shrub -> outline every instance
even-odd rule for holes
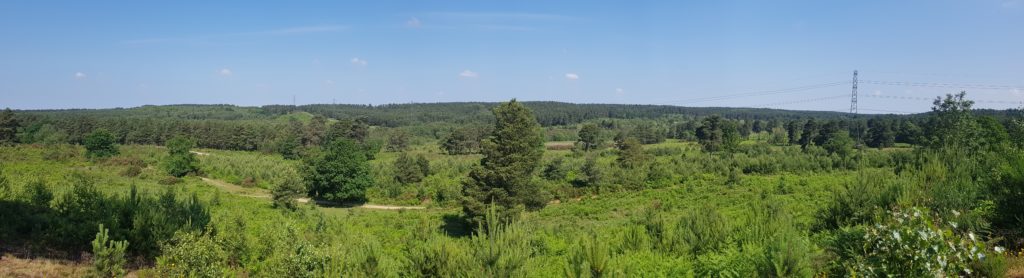
[[[142,170],[142,168],[138,166],[129,166],[120,172],[119,174],[124,177],[136,177],[141,174]]]
[[[125,254],[128,245],[128,241],[113,241],[109,239],[108,229],[104,228],[103,224],[99,224],[99,231],[92,242],[93,258],[93,267],[92,274],[98,277],[122,277],[126,274],[124,268],[126,263]]]
[[[197,158],[190,152],[194,144],[195,143],[183,137],[180,136],[170,139],[166,144],[168,151],[168,156],[164,157],[163,166],[168,174],[177,177],[182,177],[188,174],[193,174],[199,171]]]
[[[707,206],[703,206],[695,210],[692,210],[682,216],[677,223],[675,229],[676,236],[689,250],[691,254],[695,256],[719,250],[727,244],[731,233],[728,221],[717,212],[714,208]]]
[[[210,237],[191,232],[182,232],[177,234],[161,248],[162,255],[157,258],[156,269],[160,276],[167,277],[221,277],[225,275],[227,255]]]
[[[109,132],[103,129],[97,129],[90,133],[84,138],[83,143],[86,149],[86,156],[89,158],[104,158],[113,156],[119,153],[114,136]]]
[[[607,274],[610,255],[607,243],[598,238],[596,233],[591,233],[590,235],[583,238],[578,241],[577,245],[572,248],[567,261],[565,273],[567,277],[601,277]]]
[[[306,190],[300,181],[296,179],[288,179],[274,187],[271,191],[274,207],[279,208],[283,208],[293,210],[298,207],[295,199],[301,197]]]
[[[888,213],[886,220],[873,226],[867,226],[862,241],[863,251],[850,258],[843,258],[845,268],[859,275],[870,276],[937,277],[960,276],[1001,277],[1006,266],[999,266],[1001,254],[996,254],[972,232],[956,233],[956,223],[948,223],[933,217],[927,210],[912,208],[906,211],[894,210]]]

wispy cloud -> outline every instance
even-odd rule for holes
[[[485,12],[423,12],[416,14],[420,17],[412,17],[406,25],[412,27],[436,30],[466,30],[489,31],[532,31],[547,25],[579,20],[576,17],[556,14],[536,13]],[[430,26],[422,25],[420,18],[425,18],[431,22]]]
[[[354,65],[361,66],[365,66],[369,63],[365,60],[361,59],[357,57],[353,58],[349,61]]]
[[[346,30],[350,27],[342,25],[318,25],[314,26],[305,26],[253,31],[192,36],[172,37],[151,38],[126,40],[120,42],[124,44],[143,44],[166,43],[199,42],[225,38],[251,37],[270,36],[276,36],[297,35],[319,33],[336,32]]]
[[[480,75],[478,73],[468,70],[463,70],[459,75],[460,77],[469,78],[476,78]]]
[[[232,76],[233,74],[233,73],[230,69],[224,68],[218,71],[218,73],[219,75],[224,76]]]
[[[86,79],[87,77],[87,75],[85,73],[81,72],[77,72],[73,74],[73,76],[74,78],[79,80]]]
[[[535,13],[496,12],[428,12],[423,14],[433,17],[452,19],[474,20],[503,21],[513,20],[522,21],[533,20],[531,21],[542,20],[573,20],[578,19],[575,17],[555,14]]]
[[[1001,6],[1005,8],[1015,8],[1019,6],[1020,5],[1020,1],[1018,0],[1005,0],[1001,2]]]
[[[412,28],[418,28],[422,26],[422,22],[417,18],[415,17],[411,17],[410,19],[406,21],[406,26]]]
[[[566,79],[571,80],[576,80],[580,79],[580,76],[578,74],[574,73],[566,73],[565,76]]]

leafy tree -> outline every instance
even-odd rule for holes
[[[283,180],[280,184],[276,185],[271,191],[274,208],[284,208],[290,210],[295,210],[298,206],[295,199],[303,196],[306,190],[301,182],[295,178],[288,178]]]
[[[0,113],[0,145],[5,144],[11,144],[16,143],[16,135],[20,126],[20,124],[16,118],[12,110],[8,108],[1,112]]]
[[[582,126],[578,133],[579,140],[577,141],[582,144],[584,151],[588,151],[593,150],[597,148],[599,144],[601,130],[597,125],[592,123],[589,123]]]
[[[126,273],[124,268],[126,264],[126,260],[125,256],[128,242],[124,240],[120,241],[111,241],[108,234],[108,229],[104,228],[103,224],[99,224],[99,231],[92,242],[93,260],[93,265],[92,274],[98,277],[124,277]]]
[[[493,205],[499,212],[501,219],[509,220],[524,208],[537,209],[543,207],[547,202],[545,194],[539,186],[531,180],[534,172],[538,167],[543,154],[543,140],[539,125],[529,109],[513,99],[509,102],[501,104],[493,110],[496,120],[494,129],[490,137],[482,142],[481,151],[484,157],[480,160],[480,165],[471,170],[469,178],[463,185],[463,211],[469,220],[476,223],[481,223],[489,205]]]
[[[320,153],[304,160],[303,175],[310,196],[336,202],[351,201],[357,201],[365,199],[365,191],[372,183],[369,167],[364,149],[360,148],[355,141],[348,139],[340,139],[332,142]]]
[[[844,130],[845,131],[840,131],[829,136],[827,140],[822,144],[822,147],[831,154],[836,154],[841,157],[847,157],[853,153],[854,142],[852,138],[848,135],[848,132]]]
[[[409,134],[406,132],[401,130],[397,130],[392,132],[388,138],[387,149],[389,151],[396,152],[408,150],[409,146]]]
[[[393,166],[395,174],[394,179],[403,184],[407,184],[418,183],[429,174],[429,162],[421,153],[414,157],[414,156],[407,153],[402,153],[395,161]]]
[[[979,132],[979,128],[977,123],[973,118],[971,111],[974,102],[965,98],[966,92],[961,92],[957,94],[947,94],[945,98],[937,97],[933,103],[932,112],[932,116],[929,120],[927,134],[928,135],[926,143],[929,147],[936,148],[955,146],[971,148],[979,143],[975,141]]]
[[[97,129],[85,136],[84,145],[86,149],[86,156],[90,158],[101,158],[113,156],[119,153],[115,138],[111,133],[104,129]]]
[[[868,136],[867,145],[871,147],[882,148],[892,147],[895,143],[895,132],[893,129],[891,121],[885,119],[873,118],[868,121]]]
[[[182,136],[177,136],[166,142],[166,146],[168,150],[168,156],[163,160],[163,165],[168,174],[177,177],[182,177],[191,173],[196,173],[199,171],[198,164],[198,160],[195,155],[190,151],[193,146],[192,141]]]
[[[777,127],[771,130],[771,136],[769,140],[769,144],[780,145],[785,145],[789,144],[789,139],[788,134],[786,130],[780,127]]]
[[[628,169],[637,169],[643,166],[648,159],[647,155],[643,151],[642,145],[639,140],[630,137],[630,138],[625,139],[619,149],[619,156],[617,160],[620,167]]]
[[[315,115],[311,120],[305,127],[304,132],[303,140],[306,146],[312,146],[321,145],[326,138],[327,127],[327,123],[326,118],[320,115]]]

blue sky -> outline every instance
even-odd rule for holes
[[[146,104],[225,103],[242,105],[289,104],[294,94],[299,104],[332,102],[367,104],[462,101],[545,100],[585,103],[624,103],[751,107],[844,111],[849,109],[850,83],[852,71],[860,70],[860,107],[863,113],[927,111],[934,96],[966,89],[980,107],[1003,108],[1021,107],[1024,91],[1024,0],[939,1],[366,1],[222,1],[2,1],[0,9],[0,105],[23,109],[132,107]],[[811,86],[800,90],[773,90]]]

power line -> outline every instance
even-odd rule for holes
[[[738,98],[761,96],[779,94],[791,93],[805,91],[815,89],[835,86],[840,85],[849,84],[848,80],[847,81],[834,82],[815,84],[781,89],[773,90],[758,91],[743,93],[697,98],[682,100],[676,100],[667,102],[664,104],[681,104],[681,105],[712,101],[724,100]]]
[[[877,98],[892,99],[903,100],[924,101],[933,102],[936,98],[930,98],[907,96],[899,96],[877,95],[865,95],[866,97]],[[1012,101],[994,100],[974,99],[970,99],[976,103],[1006,104],[1024,104],[1024,101]]]
[[[867,84],[899,86],[924,87],[947,88],[974,89],[1001,90],[1020,90],[1024,89],[1024,86],[1001,85],[981,84],[966,84],[944,83],[916,82],[894,81],[861,80],[860,82]]]
[[[875,112],[894,113],[899,114],[910,114],[923,113],[921,112],[917,112],[901,111],[889,110],[875,109],[861,108],[860,110],[870,111]]]
[[[846,94],[837,95],[829,96],[814,98],[798,100],[781,102],[771,103],[763,105],[755,106],[756,107],[767,108],[780,106],[785,105],[802,103],[813,102],[828,100],[834,99],[845,98],[849,96]]]

